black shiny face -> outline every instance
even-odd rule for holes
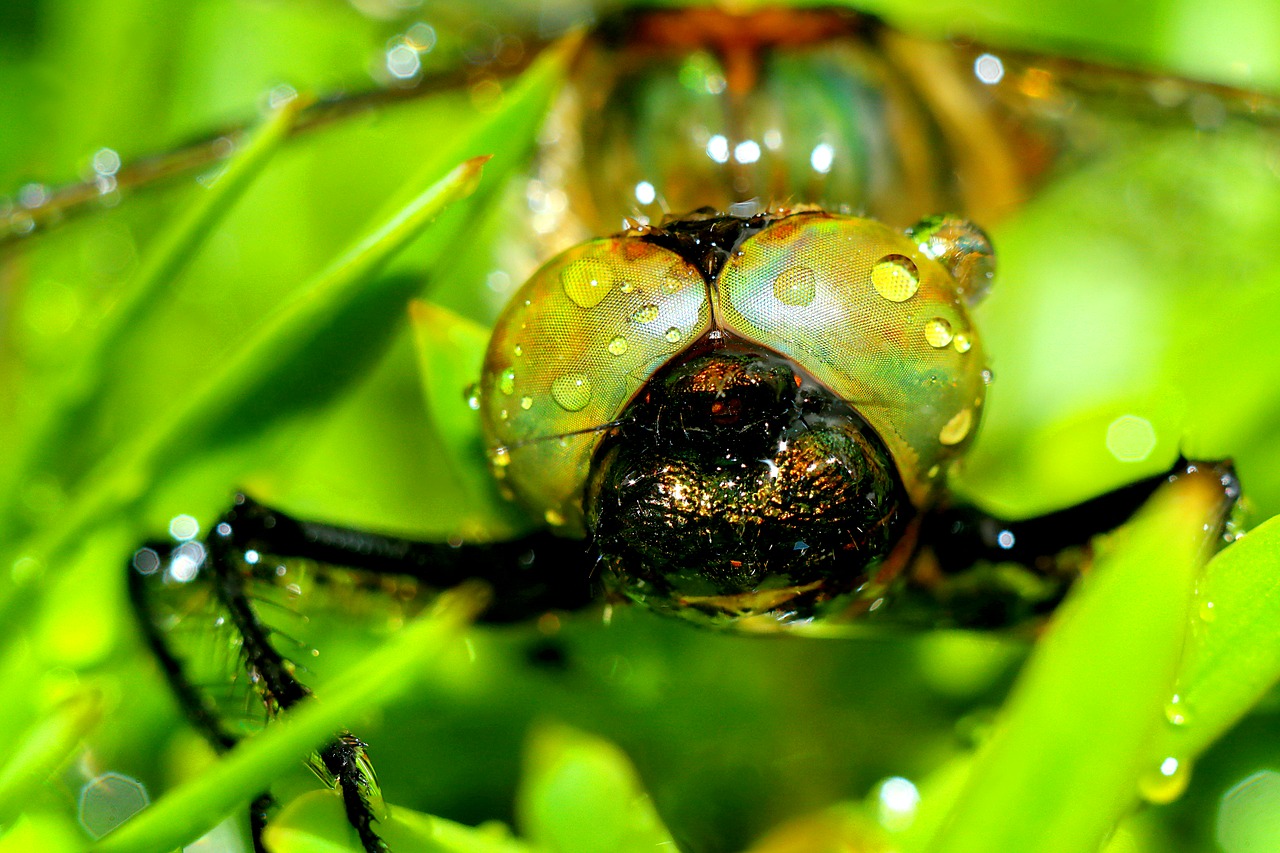
[[[587,520],[604,561],[621,593],[662,612],[720,622],[766,613],[782,622],[813,617],[832,599],[879,587],[899,560],[888,560],[913,513],[887,448],[856,413],[782,357],[754,347],[714,339],[683,360],[666,366],[624,413],[621,426],[596,452],[586,498]]]

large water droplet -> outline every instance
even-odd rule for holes
[[[611,340],[607,346],[608,351],[615,356],[620,356],[626,353],[628,349],[628,343],[625,337],[621,336],[616,336]]]
[[[630,318],[633,323],[647,323],[651,322],[657,318],[659,314],[659,309],[657,305],[650,303],[642,306],[633,313]]]
[[[972,348],[972,342],[969,336],[962,332],[955,335],[953,341],[953,345],[956,351],[960,353],[966,353]]]
[[[602,301],[615,284],[615,274],[612,265],[598,259],[584,258],[572,262],[561,273],[562,286],[567,297],[582,308],[593,308]]]
[[[511,458],[509,450],[506,446],[499,446],[491,449],[488,453],[488,457],[492,465],[498,468],[504,468],[510,464]]]
[[[509,395],[514,394],[516,374],[514,368],[508,368],[500,374],[499,384],[499,388],[503,394]]]
[[[527,411],[532,408],[533,402],[532,397],[528,396],[523,396],[520,401],[520,405],[522,409]]]
[[[894,302],[904,302],[914,296],[919,287],[919,277],[917,267],[911,259],[902,255],[892,254],[885,257],[872,268],[871,276],[873,285],[878,293],[887,300]]]
[[[805,307],[812,303],[816,294],[816,275],[812,269],[802,266],[797,266],[786,269],[778,275],[773,284],[773,292],[778,301],[786,305],[798,307]]]
[[[1138,792],[1146,801],[1159,805],[1173,802],[1185,791],[1190,781],[1191,769],[1188,762],[1171,756],[1163,759],[1159,765],[1140,777],[1138,783]]]
[[[680,341],[682,337],[681,331],[676,327],[671,327],[666,332],[664,336],[666,340],[672,343],[676,343]]]
[[[926,340],[933,348],[943,348],[952,342],[952,330],[949,322],[943,318],[934,318],[925,323],[924,332]]]
[[[592,392],[591,383],[587,377],[579,373],[572,373],[562,375],[553,381],[551,389],[552,397],[559,406],[567,411],[574,412],[579,411],[586,407],[590,401]]]
[[[939,435],[939,441],[944,445],[956,445],[968,435],[972,425],[972,410],[966,407],[960,411],[944,425]]]
[[[478,411],[480,407],[480,387],[478,383],[471,383],[464,392],[464,398],[469,408],[474,411]]]

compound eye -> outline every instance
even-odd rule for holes
[[[744,241],[725,266],[716,286],[717,314],[726,332],[789,358],[868,422],[890,450],[914,507],[924,509],[939,495],[947,466],[973,437],[985,394],[985,358],[966,304],[979,293],[992,268],[990,246],[979,229],[947,217],[911,237],[873,220],[807,212],[782,219]],[[918,246],[921,239],[938,251],[940,260]]]
[[[706,282],[698,271],[674,252],[636,237],[622,236],[594,241],[570,250],[545,265],[520,289],[499,318],[487,352],[480,385],[482,423],[494,474],[520,501],[551,525],[572,533],[582,531],[581,497],[592,455],[603,435],[602,429],[614,421],[655,372],[710,329],[710,310]]]

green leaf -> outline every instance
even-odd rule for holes
[[[651,851],[656,848],[677,849],[629,760],[619,748],[601,738],[564,726],[545,724],[531,735],[517,805],[520,825],[531,840],[550,851],[561,853],[624,853],[628,851]]]
[[[388,805],[388,815],[377,821],[374,828],[392,850],[426,853],[530,853],[533,849],[512,838],[506,828],[496,824],[475,828],[401,807]],[[268,825],[263,837],[272,853],[364,853],[364,849],[348,820],[340,797],[329,791],[314,791],[295,799]]]
[[[82,830],[62,815],[39,812],[31,812],[21,816],[13,825],[0,832],[0,853],[28,853],[33,850],[42,853],[81,853],[86,847]]]
[[[488,330],[440,306],[415,299],[410,305],[410,316],[427,414],[428,428],[433,430],[441,448],[439,466],[460,481],[470,502],[468,510],[458,512],[460,531],[465,537],[485,540],[511,538],[529,527],[528,519],[499,494],[485,458],[479,415],[467,403],[473,385],[480,375],[489,337]]]
[[[1177,703],[1168,709],[1169,725],[1160,728],[1150,756],[1156,764],[1170,757],[1188,763],[1216,740],[1280,680],[1280,519],[1275,517],[1219,553],[1206,568],[1199,582],[1192,628],[1176,687]]]
[[[361,292],[392,255],[415,237],[449,204],[469,194],[476,186],[484,159],[476,158],[457,167],[429,187],[398,214],[362,238],[280,310],[263,321],[240,350],[199,389],[142,428],[135,438],[107,457],[88,476],[58,525],[45,529],[18,551],[21,556],[42,565],[81,539],[107,516],[144,499],[158,473],[201,451],[200,444],[216,444],[246,408],[247,401],[275,398],[281,383],[288,384],[292,377],[307,377],[307,352],[327,330],[340,322],[353,301],[367,295]]]
[[[400,367],[412,368],[412,356],[403,360],[398,335],[385,361],[373,367],[371,380],[327,409],[318,424],[300,423],[301,443],[314,451],[301,465],[273,453],[262,471],[254,471],[253,490],[259,498],[302,515],[427,539],[441,539],[456,532],[442,529],[429,508],[452,489],[438,488],[437,462],[446,451],[425,436],[416,421],[410,426],[415,435],[407,442],[402,425],[390,425],[368,417],[369,405],[402,394]],[[418,242],[392,268],[405,287],[394,317],[398,325],[404,318],[403,306],[414,293],[441,291],[460,284],[471,290],[475,282],[457,280],[458,256],[475,252],[475,224],[490,203],[499,200],[527,158],[537,129],[565,77],[567,62],[578,40],[572,37],[546,52],[504,96],[498,112],[465,122],[438,145],[424,152],[427,171],[469,156],[493,153],[485,168],[486,179],[472,200],[445,215],[435,230],[438,240]],[[348,354],[367,345],[368,324],[348,316],[343,325],[346,337],[332,348],[346,373],[360,370],[348,364]],[[389,450],[396,454],[397,475],[381,478],[362,476],[361,471],[379,469]],[[515,530],[519,520],[507,511],[505,523]],[[421,417],[421,408],[414,405],[413,418]]]
[[[174,790],[95,845],[97,853],[170,849],[191,841],[213,827],[237,806],[245,804],[290,768],[302,763],[313,751],[360,716],[406,695],[420,682],[424,668],[452,644],[483,607],[486,597],[475,587],[462,587],[442,595],[430,613],[390,639],[358,665],[338,676],[327,688],[323,702],[308,698],[258,736],[244,742],[208,772]]]
[[[1164,489],[1122,535],[1123,541],[1073,592],[1034,653],[1006,706],[991,740],[981,749],[949,815],[928,850],[935,853],[1001,850],[1076,851],[1095,850],[1131,805],[1141,779],[1159,771],[1149,760],[1147,746],[1171,694],[1193,589],[1206,543],[1205,523],[1221,500],[1216,476],[1202,475],[1179,480]]]
[[[123,286],[111,311],[91,333],[91,337],[65,377],[63,387],[53,389],[45,420],[31,429],[9,472],[16,482],[42,468],[85,420],[110,369],[120,364],[122,345],[143,317],[170,303],[178,292],[173,282],[182,274],[227,213],[285,140],[304,101],[297,97],[273,112],[251,139],[152,246],[133,279]],[[5,492],[12,499],[22,492],[16,489]]]

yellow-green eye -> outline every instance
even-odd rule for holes
[[[718,319],[726,332],[786,356],[852,406],[874,428],[893,454],[909,496],[918,508],[927,506],[938,486],[941,467],[972,437],[985,392],[985,358],[967,311],[960,286],[949,272],[905,235],[876,221],[809,213],[781,220],[743,241],[722,272],[715,290]]]
[[[749,218],[704,216],[588,243],[563,254],[541,269],[517,294],[499,320],[488,350],[481,382],[481,408],[493,471],[520,501],[552,525],[574,534],[584,531],[583,494],[595,453],[606,433],[663,367],[694,354],[742,344],[783,358],[869,425],[891,455],[906,495],[917,510],[928,506],[941,485],[940,471],[974,434],[984,394],[984,356],[967,312],[962,288],[945,266],[906,235],[876,221],[809,212],[786,216],[766,215]]]
[[[593,453],[602,436],[598,428],[611,422],[659,368],[711,329],[707,286],[702,275],[676,253],[633,235],[594,241],[568,251],[540,269],[516,295],[498,322],[488,350],[481,382],[481,407],[491,461],[496,473],[520,500],[554,526],[581,531],[581,494]]]

